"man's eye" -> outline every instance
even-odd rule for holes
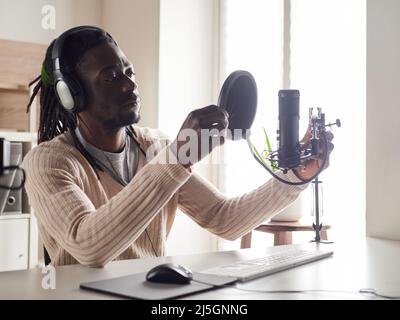
[[[106,76],[106,80],[108,81],[112,81],[118,78],[118,74],[117,71],[111,71],[107,73]]]
[[[118,76],[118,75],[117,71],[112,71],[111,73],[111,77],[112,79],[116,79]]]

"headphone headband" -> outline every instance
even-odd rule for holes
[[[55,41],[53,45],[51,59],[52,57],[54,89],[61,104],[68,112],[79,112],[83,108],[84,102],[84,96],[83,89],[72,79],[68,79],[68,77],[63,75],[60,61],[62,57],[62,52],[65,42],[69,36],[80,32],[84,30],[102,32],[112,40],[118,46],[116,42],[111,35],[102,29],[94,26],[79,26],[70,29],[61,34]]]
[[[62,56],[62,50],[65,42],[68,37],[81,31],[86,30],[90,31],[88,30],[103,32],[113,40],[115,44],[117,44],[111,35],[102,29],[94,26],[78,26],[67,30],[63,33],[56,39],[52,49],[52,55],[53,67],[56,67],[55,63],[56,59],[60,59]],[[58,65],[58,71],[59,69],[59,63]]]

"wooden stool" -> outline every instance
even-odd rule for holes
[[[312,222],[308,221],[287,222],[271,221],[261,225],[254,229],[256,231],[271,233],[274,235],[274,246],[281,245],[287,245],[292,244],[292,231],[314,231],[312,226]],[[241,238],[241,247],[242,249],[251,247],[251,242],[252,232],[250,232]],[[323,225],[322,229],[320,234],[321,240],[327,240],[327,230],[330,229],[330,225]]]

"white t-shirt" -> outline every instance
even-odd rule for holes
[[[123,185],[127,185],[131,180],[135,174],[138,162],[138,148],[133,140],[127,133],[126,136],[126,142],[123,150],[119,153],[114,153],[101,150],[91,144],[84,139],[78,128],[76,128],[75,132],[78,139],[88,153],[97,160],[98,164],[106,171],[117,181]]]

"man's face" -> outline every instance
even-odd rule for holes
[[[78,73],[82,81],[87,99],[87,105],[84,112],[88,113],[108,129],[117,129],[138,122],[140,118],[140,101],[138,93],[134,70],[132,65],[127,59],[124,54],[118,47],[111,43],[103,43],[87,51],[78,66]]]

